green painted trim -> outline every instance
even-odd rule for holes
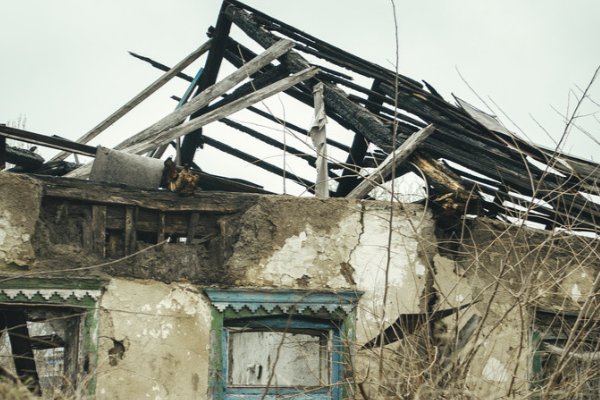
[[[102,290],[108,282],[108,280],[98,279],[88,279],[82,278],[81,280],[65,279],[64,278],[56,279],[46,277],[42,278],[32,278],[28,279],[24,278],[13,279],[5,276],[0,278],[0,289],[69,289],[92,290]]]
[[[221,399],[223,395],[223,387],[222,380],[224,379],[223,374],[223,361],[222,356],[223,352],[222,343],[224,319],[224,315],[215,308],[211,306],[212,321],[211,322],[210,345],[212,349],[212,353],[209,356],[209,366],[210,370],[209,375],[209,399]]]
[[[99,301],[87,294],[79,299],[73,295],[65,299],[54,293],[50,298],[46,299],[39,293],[34,294],[30,299],[22,292],[11,298],[1,290],[24,290],[28,291],[45,290],[58,290],[101,291],[107,281],[89,280],[76,281],[69,279],[62,279],[34,278],[32,279],[17,279],[5,281],[0,283],[0,305],[18,304],[27,307],[50,305],[66,308],[80,308],[85,310],[81,316],[84,327],[84,336],[81,344],[84,357],[89,363],[89,369],[87,373],[92,375],[87,383],[84,375],[81,384],[86,386],[86,394],[91,396],[95,395],[96,381],[96,372],[98,364],[99,328]],[[81,376],[80,370],[76,373]]]

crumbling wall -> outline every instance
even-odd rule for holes
[[[459,243],[455,255],[438,255],[434,258],[436,274],[436,289],[446,307],[464,302],[478,301],[456,319],[447,319],[445,328],[447,332],[464,325],[474,313],[482,317],[480,329],[476,330],[469,344],[455,358],[456,364],[469,371],[462,385],[479,398],[494,399],[526,396],[531,391],[532,328],[536,309],[553,310],[558,313],[562,310],[579,311],[590,293],[593,281],[600,270],[600,263],[597,256],[599,241],[579,236],[553,232],[545,232],[507,224],[497,221],[481,218],[464,225],[465,235]]]
[[[211,320],[211,309],[199,287],[185,283],[168,284],[149,280],[130,280],[117,278],[110,281],[100,303],[99,351],[98,358],[96,399],[135,399],[140,398],[163,399],[185,399],[206,398],[208,377],[209,335]]]
[[[4,172],[0,172],[1,176],[0,183],[0,271],[9,267],[20,267],[33,263],[35,258],[33,249],[30,239],[34,232],[35,225],[39,214],[42,194],[42,188],[36,181],[26,176]]]

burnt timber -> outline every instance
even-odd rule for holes
[[[192,113],[191,121],[230,104],[246,95],[314,66],[320,69],[316,75],[284,90],[286,95],[308,106],[313,107],[312,88],[319,82],[324,83],[324,100],[327,117],[347,130],[349,134],[346,141],[327,140],[328,144],[345,153],[345,161],[328,162],[328,176],[340,183],[331,196],[344,198],[364,180],[363,170],[382,160],[382,155],[368,151],[370,144],[387,154],[400,146],[416,132],[433,123],[436,131],[421,143],[416,151],[394,171],[396,177],[412,170],[426,177],[428,195],[433,204],[445,210],[454,209],[456,213],[468,212],[465,203],[475,204],[469,213],[505,219],[515,217],[541,223],[545,229],[594,230],[600,215],[600,207],[587,196],[598,194],[598,164],[537,146],[486,124],[460,105],[447,102],[428,81],[422,83],[349,53],[236,0],[224,0],[215,25],[207,30],[212,42],[201,76],[196,83],[194,98],[218,83],[218,75],[224,60],[238,69],[258,56],[244,44],[251,40],[266,50],[282,39],[293,43],[293,48],[251,74],[249,82],[238,86],[230,93]],[[309,192],[314,192],[314,179],[307,179],[266,162],[220,137],[206,137],[200,128],[186,133],[181,152],[183,162],[201,165],[194,157],[198,148],[206,144],[306,187]],[[315,155],[307,154],[256,128],[223,117],[221,122],[251,137],[305,161],[309,167],[315,167]],[[88,146],[46,140],[36,143],[72,152],[94,153]],[[280,122],[285,120],[249,105],[248,110],[261,118]],[[223,180],[203,187],[204,190],[231,190],[231,181]],[[308,136],[307,128],[285,122],[286,129]],[[169,67],[147,57],[134,55],[158,68],[167,71]],[[369,86],[363,86],[354,82],[353,75],[369,79]],[[0,158],[6,159],[6,145],[0,141]],[[0,137],[10,137],[11,129],[2,127]],[[193,77],[179,72],[176,77],[192,82]],[[233,33],[241,31],[246,37],[234,38]],[[236,191],[245,191],[241,185]],[[20,132],[22,141],[27,138]]]

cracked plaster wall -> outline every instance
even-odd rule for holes
[[[226,269],[235,277],[235,286],[254,287],[359,290],[365,292],[359,305],[356,331],[359,344],[369,339],[379,330],[383,310],[381,306],[388,252],[390,208],[386,204],[343,200],[294,199],[270,196],[263,198],[241,217],[236,241]],[[150,281],[113,279],[102,297],[100,323],[100,344],[97,393],[100,398],[129,398],[142,395],[153,399],[180,398],[204,398],[207,389],[209,332],[211,314],[209,306],[194,286],[186,284],[166,284]],[[420,296],[425,284],[426,264],[418,243],[434,243],[432,216],[420,206],[409,206],[404,209],[395,208],[393,214],[387,302],[385,310],[387,324],[401,312],[418,312]],[[371,360],[367,360],[357,368],[367,368]]]
[[[457,322],[460,327],[475,313],[481,316],[487,315],[476,343],[470,342],[459,355],[463,357],[475,346],[480,346],[469,369],[468,385],[480,398],[501,399],[509,397],[508,391],[512,384],[512,394],[526,395],[529,390],[529,371],[531,351],[529,335],[535,306],[558,311],[563,310],[578,311],[590,292],[593,280],[600,270],[600,263],[598,259],[598,241],[577,236],[546,232],[508,225],[497,221],[479,218],[468,227],[469,235],[462,242],[456,257],[437,255],[433,258],[436,274],[435,287],[439,292],[443,307],[451,307],[478,299],[478,303],[464,311]],[[456,321],[449,318],[445,322],[451,332]],[[497,278],[504,267],[504,271],[499,286]]]
[[[376,334],[382,321],[383,311],[382,307],[388,252],[388,241],[391,240],[387,298],[385,310],[385,324],[391,323],[402,312],[419,312],[419,300],[424,289],[427,270],[424,247],[435,243],[434,224],[431,214],[418,205],[406,205],[394,208],[392,220],[392,234],[390,238],[390,209],[387,203],[341,199],[322,200],[297,198],[292,201],[279,197],[264,197],[242,218],[239,238],[229,263],[229,268],[237,273],[236,285],[260,287],[356,290],[364,292],[358,309],[357,342],[366,341]]]
[[[208,383],[208,357],[211,310],[200,289],[187,283],[174,283],[169,285],[155,281],[141,280],[112,279],[101,299],[100,310],[99,343],[96,399],[138,399],[146,398],[154,400],[179,399],[206,399]]]
[[[34,252],[30,240],[34,232],[36,222],[39,214],[42,194],[42,188],[35,180],[23,175],[1,172],[2,176],[0,180],[0,270],[9,267],[20,267],[32,263],[34,259]]]

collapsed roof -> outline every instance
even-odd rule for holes
[[[170,78],[177,76],[192,83],[173,113],[116,146],[116,150],[159,157],[172,140],[183,137],[179,155],[181,164],[195,165],[194,155],[198,146],[211,146],[306,187],[313,194],[317,189],[315,183],[276,166],[237,147],[235,143],[225,143],[202,133],[202,126],[218,121],[303,160],[314,169],[320,164],[318,154],[307,154],[266,133],[226,117],[244,108],[264,119],[284,123],[287,129],[309,137],[314,131],[296,125],[254,106],[259,100],[281,92],[310,107],[317,107],[315,89],[322,83],[322,100],[326,116],[347,130],[350,135],[345,143],[327,138],[326,144],[344,152],[346,159],[343,163],[325,159],[325,175],[337,182],[337,188],[329,194],[334,197],[368,197],[368,190],[357,193],[357,186],[383,174],[386,180],[414,171],[427,179],[427,201],[447,212],[526,220],[541,224],[545,229],[594,230],[600,211],[590,195],[598,195],[598,164],[526,143],[504,128],[497,119],[455,97],[455,105],[447,101],[427,82],[422,83],[358,57],[235,0],[224,0],[215,28],[209,28],[210,40],[172,69],[142,56],[136,56],[167,72],[154,84],[155,90]],[[9,137],[66,150],[47,163],[24,155],[7,146],[6,154],[0,141],[0,158],[18,164],[23,172],[63,174],[66,170],[63,161],[70,152],[94,155],[97,149],[84,145],[154,91],[150,91],[139,95],[75,143],[0,126],[0,138]],[[202,189],[265,192],[250,183],[216,177],[198,172]],[[232,36],[232,26],[236,26],[250,39],[266,50],[260,54],[255,53]],[[207,51],[205,65],[194,78],[180,72]],[[238,70],[217,83],[223,59]],[[385,155],[399,148],[386,169],[381,168]],[[71,176],[85,176],[85,168],[71,172]],[[355,75],[368,85],[358,84]],[[378,167],[376,174],[367,168]]]

